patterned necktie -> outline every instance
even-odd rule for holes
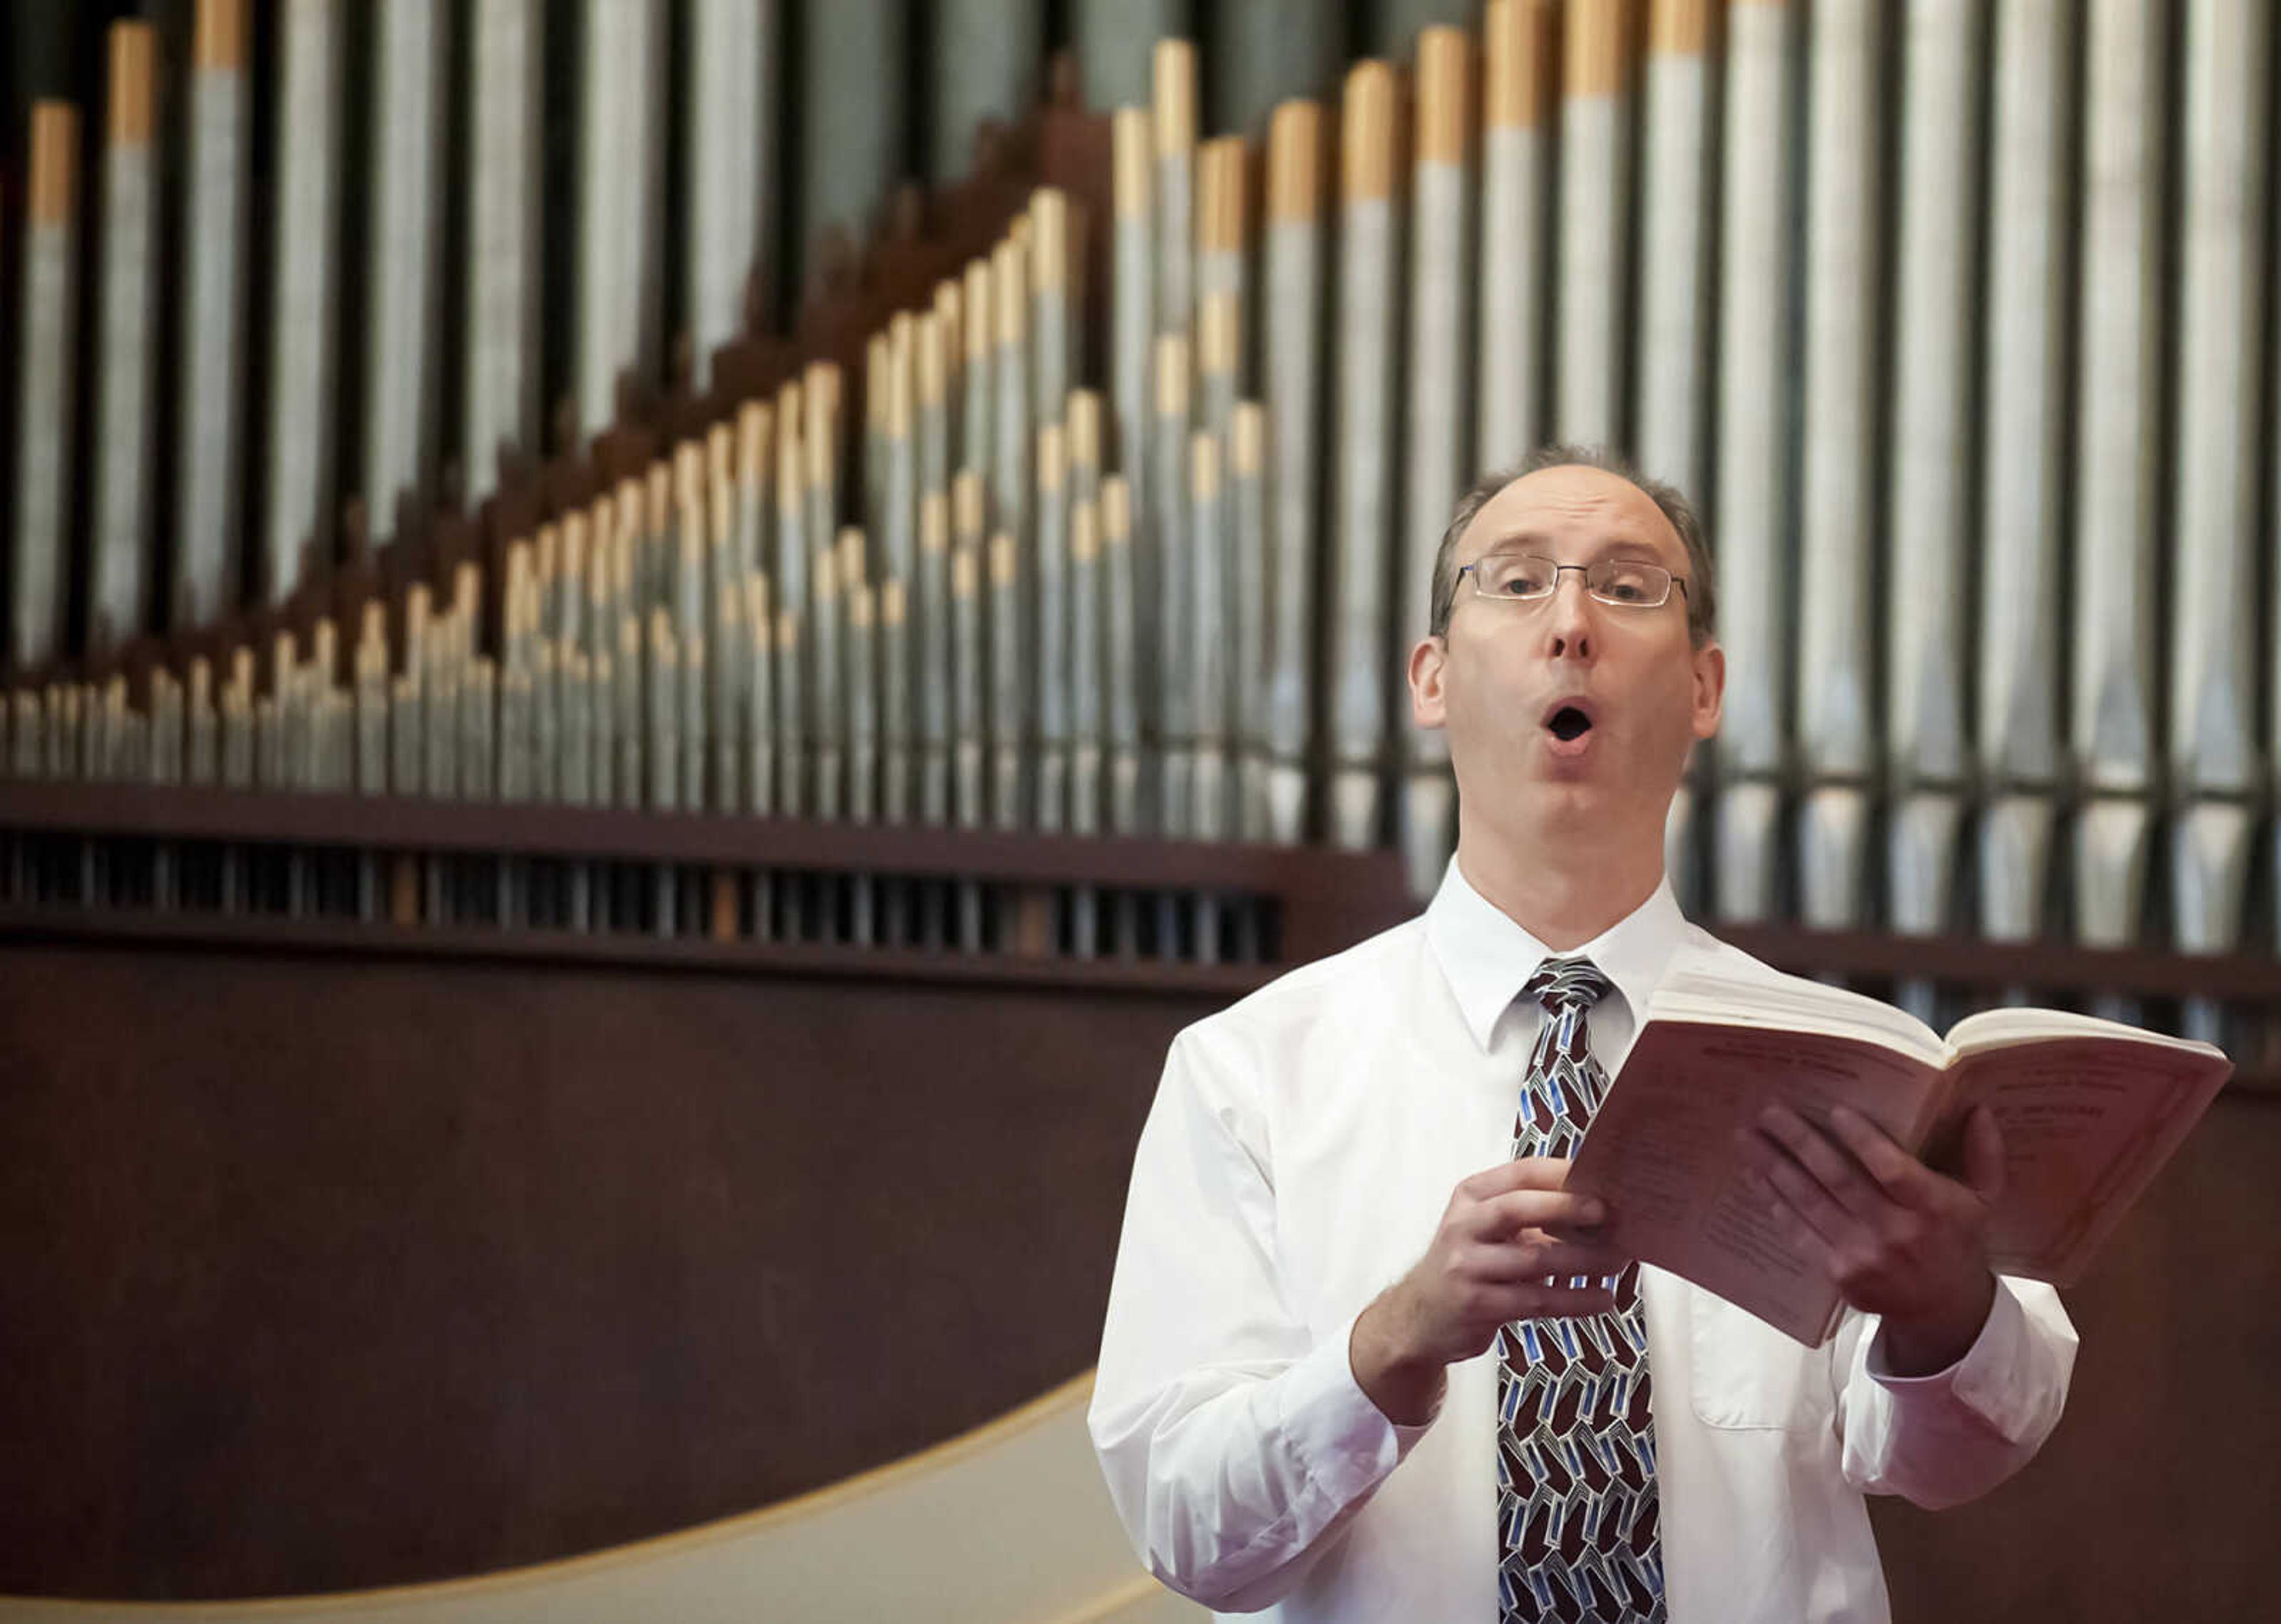
[[[1615,1311],[1591,1317],[1514,1321],[1498,1333],[1500,1595],[1503,1624],[1557,1620],[1603,1624],[1659,1624],[1666,1617],[1644,1321],[1634,1264],[1614,1279]],[[1607,1075],[1590,1052],[1587,1013],[1612,986],[1589,958],[1544,960],[1520,994],[1539,1000],[1545,1013],[1530,1059],[1515,1129],[1514,1156],[1571,1156],[1604,1093]]]

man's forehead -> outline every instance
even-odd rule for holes
[[[1685,547],[1670,522],[1651,497],[1622,476],[1581,465],[1562,465],[1527,474],[1510,482],[1483,506],[1468,525],[1460,551],[1475,557],[1508,538],[1533,536],[1606,542],[1633,541],[1683,561]]]

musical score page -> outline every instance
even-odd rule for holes
[[[1837,1295],[1819,1269],[1787,1239],[1760,1202],[1743,1186],[1736,1133],[1752,1130],[1765,1105],[1779,1098],[1811,1122],[1825,1123],[1831,1105],[1844,1102],[1905,1144],[1918,1142],[1930,1124],[1942,1073],[1878,1044],[1818,1033],[1661,1019],[1649,1022],[1614,1080],[1571,1167],[1567,1188],[1600,1196],[1609,1205],[1612,1241],[1629,1255],[1689,1279],[1812,1346],[1834,1330]]]

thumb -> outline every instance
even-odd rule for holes
[[[2002,1195],[2006,1184],[2004,1137],[1994,1114],[1985,1104],[1976,1106],[1967,1122],[1964,1145],[1965,1182],[1983,1203],[1991,1205]]]

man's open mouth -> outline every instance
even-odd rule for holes
[[[1564,704],[1555,708],[1544,723],[1561,742],[1572,742],[1590,730],[1593,725],[1592,717],[1585,711],[1574,704]]]

